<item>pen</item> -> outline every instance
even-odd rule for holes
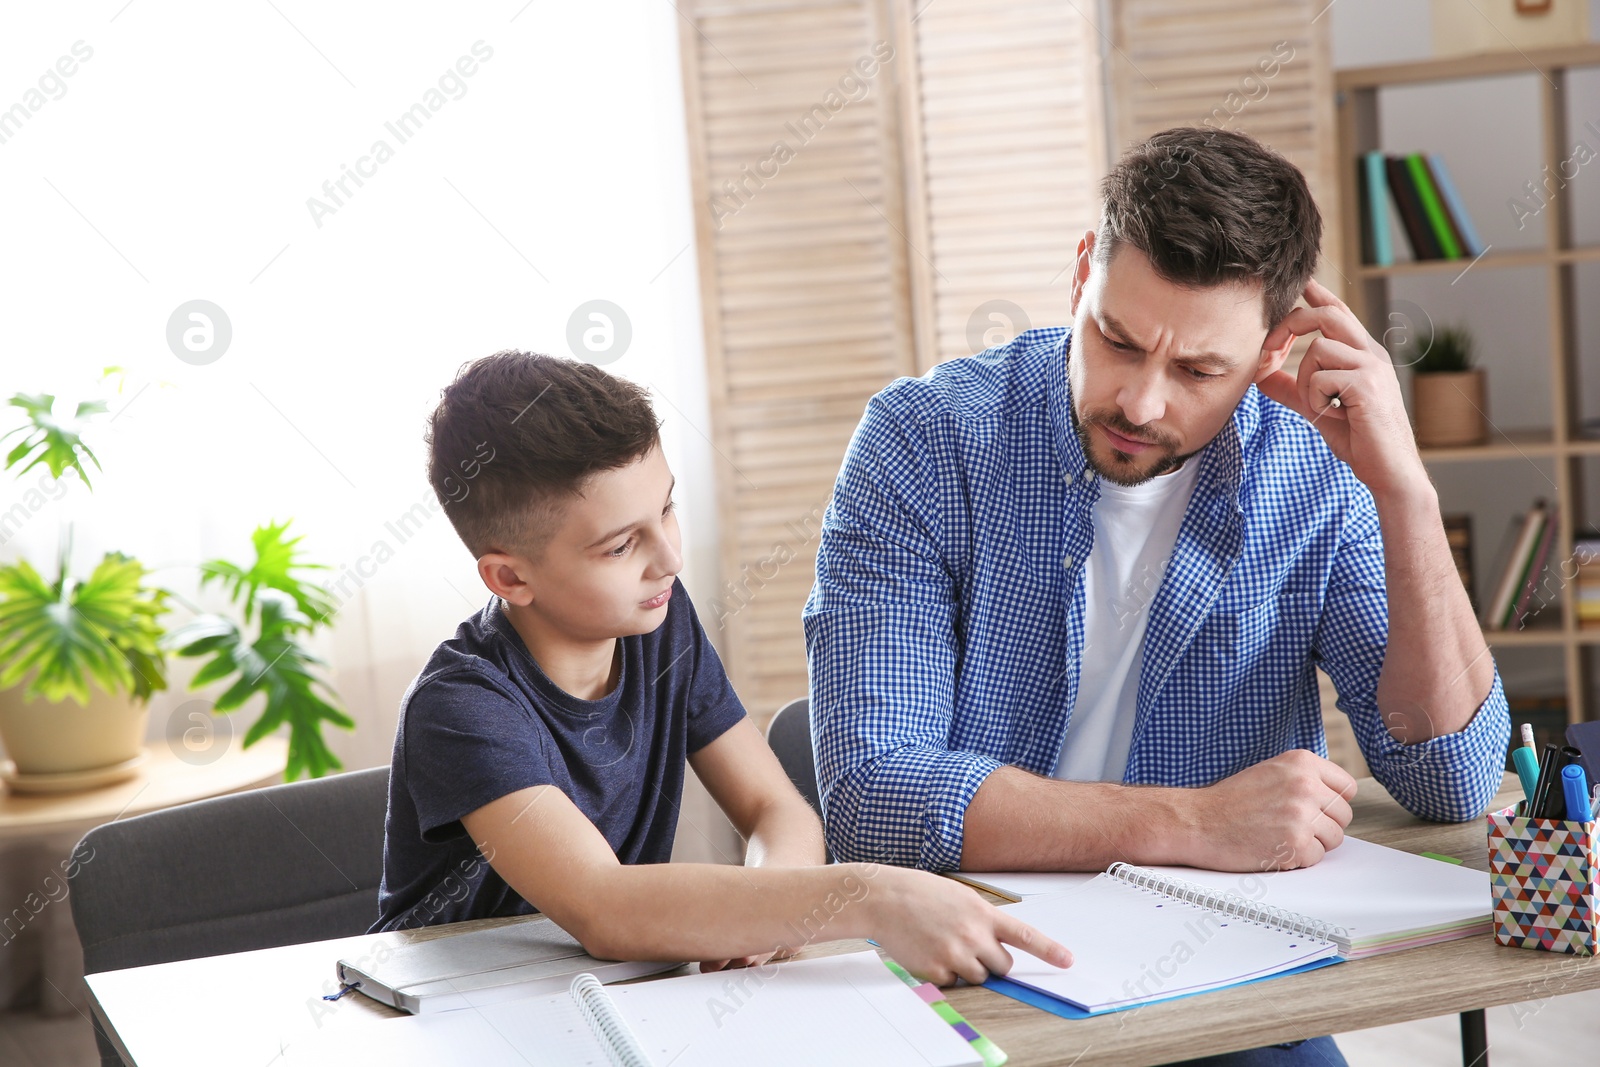
[[[1575,764],[1569,764],[1562,770],[1562,776],[1566,802],[1566,818],[1570,821],[1585,823],[1592,821],[1587,779],[1582,767]]]
[[[1540,770],[1537,755],[1533,743],[1533,732],[1530,724],[1524,723],[1521,730],[1523,743],[1513,749],[1512,757],[1526,799],[1531,801],[1534,795]]]
[[[1552,778],[1557,776],[1556,767],[1559,761],[1559,746],[1552,743],[1547,743],[1540,758],[1534,793],[1529,797],[1525,811],[1526,817],[1539,819],[1548,818],[1544,813]]]

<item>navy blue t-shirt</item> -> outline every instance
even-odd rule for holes
[[[378,918],[369,933],[485,917],[529,914],[536,910],[494,871],[467,835],[460,818],[518,789],[548,784],[559,788],[596,826],[624,864],[669,861],[689,754],[710,743],[746,715],[680,581],[675,581],[665,621],[652,633],[621,638],[621,674],[615,690],[597,701],[580,700],[556,686],[537,665],[495,598],[437,648],[402,700],[391,770]]]

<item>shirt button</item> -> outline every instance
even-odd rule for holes
[[[1091,469],[1085,471],[1084,478],[1088,481],[1092,481],[1096,476],[1096,472]]]
[[[1071,473],[1064,473],[1064,479],[1065,485],[1069,487],[1073,484],[1074,479]]]
[[[1065,569],[1069,570],[1075,565],[1075,558],[1069,554],[1063,557],[1063,565]]]

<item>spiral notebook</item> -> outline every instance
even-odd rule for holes
[[[1333,924],[1120,862],[1077,887],[1004,906],[1005,910],[1068,946],[1074,954],[1074,965],[1062,971],[1018,953],[1009,975],[986,982],[991,989],[1065,1016],[1088,1016],[1233,986],[1339,961]]]
[[[582,974],[560,993],[492,1003],[475,1009],[410,1016],[327,1030],[287,1049],[279,1067],[347,1067],[352,1063],[379,1063],[389,1067],[459,1063],[484,1067],[667,1067],[760,1064],[764,1067],[811,1067],[822,1063],[843,1067],[911,1063],[933,1067],[998,1067],[1006,1058],[939,1000],[901,979],[871,950],[844,955],[610,986]]]
[[[1338,944],[1340,956],[1348,960],[1462,937],[1487,935],[1492,928],[1490,881],[1488,872],[1346,836],[1342,843],[1311,867],[1243,874],[1176,867],[1154,867],[1147,870],[1198,885],[1211,894],[1240,896],[1290,912],[1316,917],[1330,926],[1330,938]],[[1098,875],[1027,872],[959,874],[962,881],[1015,900],[1076,888]]]

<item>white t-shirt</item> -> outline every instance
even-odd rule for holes
[[[1125,772],[1135,720],[1145,634],[1150,610],[1170,559],[1201,463],[1193,456],[1180,469],[1131,488],[1102,479],[1094,514],[1094,543],[1084,570],[1085,602],[1085,638],[1077,699],[1055,771],[1057,779],[1121,781]]]

